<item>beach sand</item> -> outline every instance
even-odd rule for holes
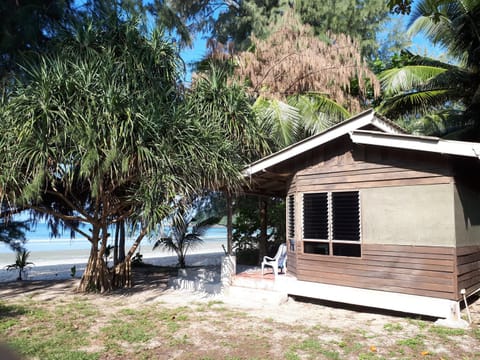
[[[89,250],[62,250],[64,251],[40,252],[32,252],[29,261],[35,263],[26,272],[25,280],[63,280],[71,278],[71,268],[75,265],[75,278],[80,278],[85,270],[86,263],[88,259]],[[221,263],[221,258],[224,254],[222,243],[225,247],[225,242],[205,242],[197,248],[189,252],[186,257],[187,266],[194,266],[217,265]],[[148,264],[163,266],[175,266],[177,263],[177,258],[174,253],[163,250],[158,250],[152,251],[150,245],[140,247],[140,252],[143,256],[143,261]],[[19,271],[6,271],[6,266],[15,262],[15,253],[9,254],[0,254],[0,282],[7,282],[16,280]]]

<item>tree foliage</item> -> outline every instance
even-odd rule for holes
[[[233,42],[238,50],[245,50],[250,46],[251,35],[261,38],[267,38],[271,32],[271,24],[277,22],[288,10],[293,8],[300,17],[303,23],[311,26],[315,34],[324,37],[331,33],[348,35],[359,43],[363,55],[373,58],[378,48],[376,37],[377,32],[381,29],[388,16],[388,8],[383,0],[367,0],[363,1],[349,0],[330,0],[326,1],[306,0],[245,0],[241,1],[233,0],[205,0],[192,2],[185,0],[172,2],[172,6],[191,26],[194,30],[209,34],[214,38],[222,43]]]
[[[235,218],[233,226],[233,245],[239,261],[241,263],[256,265],[259,263],[258,250],[261,235],[258,230],[261,226],[261,218],[259,202],[260,200],[257,196],[247,196],[239,197],[235,202]],[[278,244],[285,243],[286,239],[285,231],[286,227],[285,218],[285,202],[279,198],[264,198],[267,204],[267,216],[270,226],[268,227],[267,236],[267,254],[271,255],[278,246]]]
[[[213,61],[207,63],[204,70],[194,75],[192,86],[187,92],[186,101],[189,115],[199,119],[203,123],[216,123],[224,133],[225,140],[230,141],[237,146],[237,153],[239,160],[245,164],[265,155],[270,152],[270,141],[263,125],[252,107],[251,99],[248,95],[248,88],[230,78],[228,66]]]
[[[168,203],[178,193],[188,194],[204,188],[221,186],[227,178],[231,187],[239,177],[239,163],[234,163],[236,146],[225,140],[217,122],[203,123],[197,118],[190,116],[177,83],[178,77],[178,59],[176,50],[157,30],[148,38],[140,33],[136,23],[116,18],[114,23],[87,22],[80,28],[60,41],[56,53],[41,57],[38,65],[33,65],[27,69],[28,79],[21,79],[2,105],[1,118],[2,133],[8,134],[0,140],[0,166],[2,195],[13,201],[70,226],[91,242],[90,258],[79,289],[105,291],[130,284],[130,261],[140,242],[150,228],[168,214]],[[107,249],[109,226],[127,218],[138,228],[137,238],[123,261],[112,269],[108,269],[103,257]],[[90,228],[86,231],[79,224],[88,224]]]
[[[413,0],[389,0],[387,4],[389,8],[391,13],[398,14],[404,14],[402,15],[410,14],[412,5],[413,4]]]
[[[315,34],[328,37],[328,33],[339,34],[344,34],[357,41],[361,54],[372,60],[377,56],[382,40],[377,39],[377,35],[385,25],[388,18],[388,9],[384,0],[368,0],[364,1],[352,0],[329,0],[325,1],[305,0],[295,0],[295,10],[299,13],[303,23],[311,26],[314,30]]]
[[[331,36],[329,41],[324,41],[315,36],[311,27],[302,24],[293,11],[288,11],[275,23],[271,23],[271,35],[265,39],[252,36],[252,45],[247,51],[237,52],[231,42],[223,44],[215,40],[209,40],[208,61],[223,65],[228,71],[228,75],[246,84],[252,99],[255,99],[254,108],[260,118],[264,129],[273,141],[273,149],[279,149],[308,136],[324,130],[335,123],[349,117],[351,112],[357,111],[368,103],[378,93],[379,83],[362,58],[356,42],[347,36]],[[203,70],[204,64],[200,64],[199,69]]]
[[[203,243],[203,237],[208,229],[219,222],[221,218],[217,215],[211,215],[211,205],[209,197],[196,197],[192,199],[177,199],[172,202],[172,210],[168,217],[163,220],[161,226],[158,239],[154,243],[153,249],[161,247],[177,254],[178,265],[181,269],[186,267],[186,254]]]
[[[4,217],[0,217],[0,243],[3,243],[9,246],[12,250],[17,252],[23,250],[26,240],[25,231],[30,230],[25,221],[15,221],[8,219]]]
[[[6,77],[13,72],[18,70],[17,64],[21,58],[35,52],[43,52],[48,50],[50,41],[57,35],[60,30],[66,28],[73,18],[72,0],[5,0],[0,2],[0,77],[2,84],[7,81]]]
[[[302,24],[292,11],[284,15],[283,20],[266,40],[252,36],[252,50],[242,52],[237,55],[238,66],[236,70],[236,75],[247,83],[251,92],[257,97],[275,98],[285,100],[288,96],[300,94],[314,93],[324,95],[352,112],[358,112],[365,101],[368,89],[373,88],[376,95],[379,91],[379,83],[361,56],[357,42],[346,35],[337,35],[331,34],[327,42],[319,40],[313,33],[311,27]],[[359,98],[352,96],[350,91],[351,79],[358,79]]]
[[[413,114],[418,118],[419,115],[430,115],[424,120],[432,124],[432,120],[445,122],[442,126],[435,126],[439,129],[445,129],[446,133],[458,129],[459,119],[459,111],[463,112],[463,126],[480,125],[480,75],[478,65],[480,58],[480,2],[476,0],[464,1],[440,0],[426,1],[417,2],[412,14],[409,31],[413,33],[423,33],[433,44],[442,46],[455,61],[451,64],[429,58],[408,53],[404,53],[404,60],[399,66],[383,71],[380,76],[386,97],[379,110],[390,117]],[[467,138],[478,138],[478,131],[474,129],[469,135],[461,134]]]

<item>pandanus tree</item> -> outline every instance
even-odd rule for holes
[[[164,39],[160,31],[155,31],[147,36],[139,31],[136,22],[116,18],[110,23],[86,22],[58,44],[56,52],[41,58],[40,65],[25,66],[25,75],[2,101],[1,113],[0,167],[2,196],[53,219],[53,224],[67,225],[77,234],[88,240],[91,246],[90,257],[79,287],[80,291],[107,291],[113,288],[131,285],[131,259],[143,238],[151,228],[169,213],[168,202],[178,194],[189,194],[206,187],[214,188],[227,178],[232,187],[239,178],[239,167],[233,161],[236,149],[231,142],[225,140],[216,123],[204,124],[189,114],[178,84],[178,59],[175,47]],[[127,219],[137,230],[135,240],[123,259],[110,270],[104,259],[111,226]]]
[[[479,140],[480,112],[480,0],[424,0],[415,2],[408,30],[413,34],[423,33],[433,44],[443,47],[451,60],[449,63],[409,53],[404,53],[405,61],[400,66],[389,69],[380,74],[385,99],[378,110],[390,117],[412,116],[420,122],[424,132],[431,130],[439,136],[463,128],[463,132],[456,135]],[[467,133],[464,128],[470,128]]]

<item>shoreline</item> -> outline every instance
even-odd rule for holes
[[[35,264],[27,270],[25,280],[29,281],[38,280],[62,280],[71,279],[71,269],[74,265],[76,269],[74,278],[80,278],[84,272],[88,258],[89,250],[85,251],[71,250],[63,250],[65,251],[40,252],[32,253],[29,260]],[[186,258],[187,266],[196,266],[219,265],[224,252],[221,245],[226,245],[222,242],[206,242],[197,248],[187,253]],[[155,250],[155,251],[140,248],[144,263],[160,266],[174,266],[178,263],[176,254],[165,250]],[[18,271],[14,270],[8,271],[4,268],[15,261],[14,253],[11,253],[8,261],[0,257],[0,283],[15,281],[18,275]]]

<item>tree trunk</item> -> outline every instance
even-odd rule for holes
[[[226,193],[227,199],[227,249],[228,255],[233,255],[233,220],[232,222],[233,216],[232,201],[232,197],[230,193]]]
[[[267,251],[267,199],[262,197],[259,198],[260,225],[260,229],[259,250],[259,263],[261,263]]]
[[[179,267],[183,269],[187,267],[186,266],[185,255],[181,254],[178,255]]]
[[[122,221],[117,225],[120,226],[120,231],[119,246],[118,261],[120,262],[124,262],[125,260],[125,223],[126,222]]]
[[[103,293],[112,290],[112,281],[110,272],[103,258],[99,253],[98,246],[98,241],[92,244],[90,255],[87,265],[77,290],[80,292],[98,292]]]
[[[113,261],[115,267],[119,262],[119,223],[116,223],[115,228],[114,246],[114,250]]]
[[[131,265],[131,261],[129,258],[117,264],[114,268],[113,280],[113,284],[115,288],[131,287],[133,286],[132,277]]]
[[[100,292],[102,293],[110,291],[116,288],[130,287],[134,284],[132,282],[131,261],[132,257],[146,233],[146,229],[142,230],[122,262],[121,260],[113,269],[109,269],[103,258],[103,252],[98,247],[99,240],[98,239],[99,230],[95,228],[92,237],[92,246],[87,266],[81,280],[77,291],[82,292]]]

